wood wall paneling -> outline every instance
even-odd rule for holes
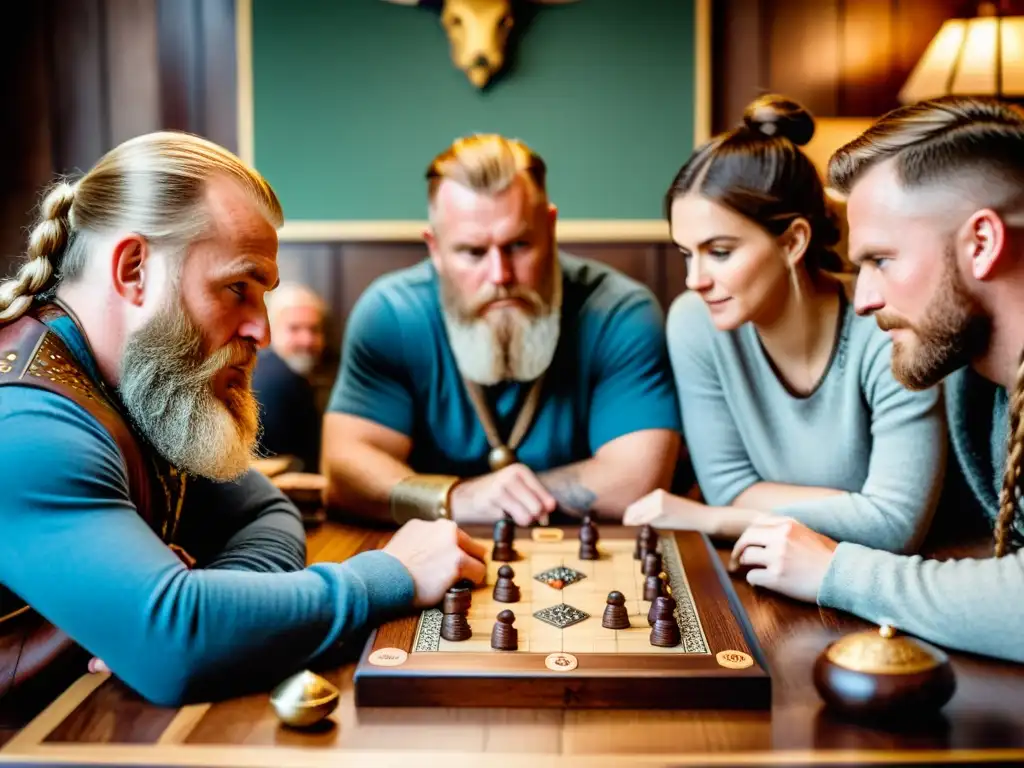
[[[106,4],[104,39],[106,43],[103,60],[108,76],[108,99],[109,133],[103,146],[105,150],[130,138],[160,128],[160,100],[157,40],[157,9],[152,0],[117,0]]]
[[[197,0],[200,5],[200,19],[203,44],[201,51],[203,57],[202,76],[202,92],[204,123],[202,127],[202,134],[233,151],[237,151],[237,88],[235,22],[235,0]]]
[[[713,130],[717,132],[732,127],[741,119],[745,106],[754,96],[767,90],[769,81],[768,72],[769,47],[764,35],[767,24],[761,2],[749,0],[718,0],[713,5],[712,34],[713,45],[712,110]]]
[[[54,135],[54,165],[57,173],[72,173],[89,168],[110,145],[109,77],[104,54],[106,39],[106,5],[100,0],[81,0],[77,2],[60,2],[52,20],[53,36],[51,43],[53,55],[53,122],[60,126],[74,126],[74,130],[57,130]]]
[[[235,41],[235,0],[156,0],[162,124],[166,128],[188,131],[204,136],[232,150],[237,150],[236,102]]]
[[[838,31],[838,78],[836,90],[836,113],[840,115],[872,115],[881,105],[891,101],[902,85],[900,77],[901,67],[895,66],[894,30],[897,8],[893,0],[858,0],[854,3],[844,3]]]
[[[764,33],[771,52],[768,69],[768,81],[770,89],[789,95],[799,94],[804,106],[816,115],[830,115],[838,113],[837,83],[839,79],[838,33],[840,21],[840,0],[817,0],[812,4],[802,0],[776,0],[770,4],[767,15],[768,26]]]
[[[18,72],[18,76],[0,77],[0,104],[6,112],[5,119],[0,120],[0,244],[0,277],[8,275],[15,270],[25,243],[25,230],[31,224],[39,188],[49,178],[53,160],[51,152],[51,126],[48,117],[50,105],[49,50],[44,43],[50,22],[48,3],[41,2],[17,8],[17,23],[0,24],[0,67],[5,74]]]
[[[719,132],[740,122],[745,105],[764,92],[778,92],[801,101],[816,117],[874,117],[899,106],[898,92],[944,20],[956,16],[972,16],[977,4],[968,0],[716,0],[713,67],[714,97],[714,129]],[[1024,0],[1003,0],[1004,13],[1024,14]]]

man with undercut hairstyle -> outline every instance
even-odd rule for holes
[[[848,611],[880,624],[889,624],[947,647],[1024,662],[1024,528],[1021,505],[1021,473],[1024,461],[1024,112],[994,100],[948,96],[895,110],[833,156],[829,170],[831,185],[847,196],[851,259],[860,267],[855,298],[857,312],[874,314],[879,326],[891,333],[893,374],[909,389],[922,389],[944,382],[950,437],[964,479],[994,538],[993,556],[939,561],[873,550],[857,544],[835,542],[790,520],[765,520],[750,527],[736,543],[734,565],[751,567],[747,581],[805,600]],[[956,507],[962,528],[971,528],[973,509]]]
[[[330,505],[375,520],[450,517],[459,523],[492,523],[506,516],[525,527],[558,512],[566,519],[585,515],[619,521],[628,503],[672,481],[680,440],[680,422],[663,330],[663,314],[650,290],[606,266],[558,252],[555,235],[556,209],[547,197],[545,162],[522,142],[495,135],[475,135],[458,140],[431,163],[427,175],[429,226],[425,236],[431,259],[379,279],[362,295],[347,323],[341,368],[325,418],[324,456]]]

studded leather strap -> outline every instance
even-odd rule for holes
[[[137,439],[118,409],[81,367],[58,336],[50,331],[41,319],[61,312],[49,305],[0,329],[0,386],[27,386],[49,391],[68,398],[86,410],[110,433],[117,443],[126,466],[130,496],[138,512],[150,525],[154,525],[149,471]],[[34,678],[74,647],[73,641],[46,621],[0,584],[0,696]]]

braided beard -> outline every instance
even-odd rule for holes
[[[202,334],[180,302],[180,297],[173,296],[167,308],[129,338],[121,363],[119,392],[124,404],[139,430],[164,458],[178,469],[217,481],[234,480],[245,472],[254,453],[259,430],[258,407],[251,390],[251,379],[256,360],[256,349],[251,343],[235,342],[208,355],[203,352]],[[213,378],[227,367],[239,367],[245,385],[229,386],[225,399],[217,397],[214,388]]]

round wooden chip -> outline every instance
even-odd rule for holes
[[[407,660],[408,656],[407,652],[398,648],[388,647],[379,649],[371,653],[368,658],[369,663],[376,666],[389,667],[399,666]]]
[[[553,671],[560,672],[570,671],[577,668],[578,664],[577,658],[571,654],[559,652],[550,654],[545,659],[545,664],[548,669]]]
[[[753,660],[751,656],[743,652],[732,650],[725,650],[716,654],[716,660],[721,666],[732,669],[743,669],[753,665]]]

